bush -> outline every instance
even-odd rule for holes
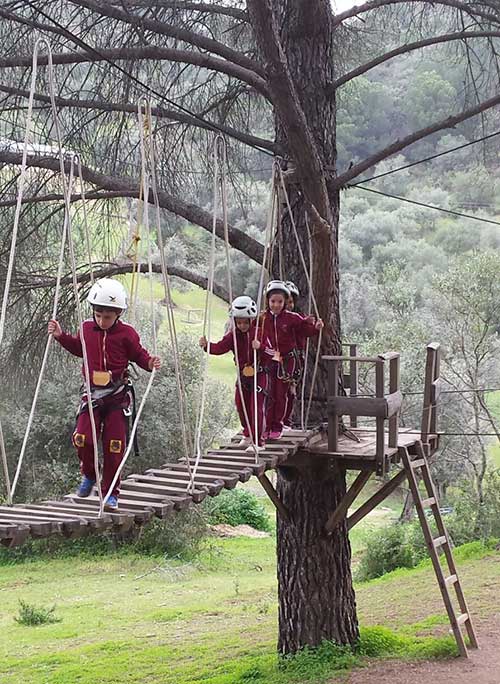
[[[229,491],[223,491],[219,496],[209,500],[205,505],[208,516],[208,522],[211,524],[228,524],[234,526],[242,524],[247,524],[258,530],[269,531],[272,529],[271,521],[263,505],[255,495],[245,490],[236,489]]]
[[[144,554],[150,554],[155,555],[164,554],[169,557],[179,557],[187,560],[197,556],[207,535],[207,526],[203,516],[193,508],[161,520],[154,520],[142,528],[136,540],[131,545],[131,550]]]
[[[408,540],[407,526],[397,523],[372,533],[360,562],[357,573],[357,580],[364,581],[382,576],[386,573],[401,567],[408,568],[414,567],[418,562],[413,548]]]
[[[14,619],[17,623],[28,626],[40,626],[38,625],[60,622],[61,620],[54,615],[55,605],[50,608],[38,607],[20,600],[19,614]]]
[[[483,485],[484,500],[482,505],[479,504],[477,492],[471,481],[463,481],[456,490],[450,496],[450,503],[453,508],[453,514],[446,519],[448,530],[455,544],[459,545],[474,541],[500,537],[500,469],[487,471]]]

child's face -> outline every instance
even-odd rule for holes
[[[236,326],[241,332],[246,333],[250,329],[251,319],[245,318],[235,318],[235,322]]]
[[[94,319],[98,326],[103,330],[107,330],[111,328],[115,323],[119,316],[119,313],[111,310],[94,310]]]
[[[292,311],[294,310],[295,306],[295,304],[293,296],[290,295],[287,301],[287,310]]]
[[[285,305],[285,295],[278,293],[276,294],[272,294],[269,298],[268,304],[270,311],[274,314],[279,314],[283,309]]]

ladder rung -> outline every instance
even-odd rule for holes
[[[463,624],[469,620],[469,616],[468,613],[464,613],[457,616],[457,623],[458,625],[462,625]]]
[[[424,508],[428,508],[436,504],[436,501],[434,497],[432,497],[422,500],[422,505]]]
[[[445,579],[445,585],[449,586],[455,584],[457,581],[458,583],[458,578],[456,574],[453,574],[446,578]]]
[[[432,540],[433,542],[434,547],[437,548],[447,543],[447,539],[446,536],[441,536]]]
[[[409,462],[412,469],[415,469],[423,467],[426,463],[425,459],[417,459]]]

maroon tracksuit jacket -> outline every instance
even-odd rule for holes
[[[303,344],[306,338],[317,334],[314,319],[286,310],[281,311],[278,315],[274,315],[268,310],[261,317],[259,324],[263,350],[262,357],[264,365],[270,369],[271,393],[267,416],[267,425],[270,432],[281,432],[288,413],[290,383],[282,379],[282,375],[291,376],[296,369],[297,358],[293,351],[298,349],[299,344]],[[272,359],[277,351],[283,359],[279,362]]]
[[[253,366],[254,358],[254,351],[251,344],[255,336],[255,327],[251,326],[248,332],[244,333],[236,328],[236,338],[239,368],[242,387],[243,399],[250,425],[249,431],[237,382],[235,389],[235,403],[243,430],[243,434],[248,438],[251,434],[255,442],[255,412],[254,389],[254,377],[244,377],[243,372],[244,366]],[[262,436],[266,428],[265,423],[266,407],[268,392],[269,374],[261,370],[257,375],[257,384],[258,388],[257,399],[257,425],[260,445],[262,442]],[[210,343],[210,354],[217,355],[222,355],[230,351],[234,351],[234,340],[233,331],[229,330],[219,342]],[[259,364],[259,352],[256,358]],[[236,355],[234,357],[236,364]]]
[[[296,388],[298,383],[289,383],[287,402],[288,402],[284,422],[284,426],[291,426],[291,419],[294,407],[296,396]],[[305,352],[307,343],[307,336],[301,331],[296,333],[297,349],[299,355],[298,364],[303,365]],[[309,319],[314,322],[315,319],[305,314],[294,312],[303,319]],[[302,376],[303,367],[300,370]]]
[[[92,381],[94,371],[109,371],[113,383],[117,382],[117,392],[100,400],[98,405],[94,410],[97,437],[102,434],[103,451],[104,459],[103,463],[102,492],[106,495],[126,448],[127,430],[127,421],[123,411],[128,408],[129,398],[125,388],[120,388],[119,381],[124,379],[129,361],[132,361],[145,370],[149,371],[150,354],[141,345],[139,335],[133,327],[119,320],[108,330],[103,330],[92,320],[88,320],[83,323],[83,333],[86,346],[92,390],[96,388]],[[82,474],[95,480],[94,453],[90,416],[88,410],[82,410],[79,415],[73,436],[73,442],[78,452]],[[68,352],[82,359],[83,355],[80,334],[74,335],[63,332],[57,340]],[[119,491],[119,480],[112,493],[115,497]],[[82,363],[82,374],[86,372]]]

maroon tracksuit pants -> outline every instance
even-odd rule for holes
[[[281,379],[283,375],[290,376],[294,373],[298,362],[295,355],[286,357],[282,365],[274,361],[270,364],[270,399],[268,405],[267,418],[266,420],[268,432],[281,432],[285,423],[290,417],[293,408],[294,396],[291,395],[291,383]]]
[[[106,495],[116,472],[119,466],[126,448],[128,421],[123,411],[127,406],[128,399],[121,397],[108,397],[102,400],[102,404],[94,409],[97,439],[102,438],[103,451],[102,492]],[[75,430],[73,434],[73,443],[77,450],[82,474],[94,480],[96,476],[94,464],[94,452],[91,422],[89,411],[85,408],[78,417]],[[119,478],[111,493],[116,497],[119,492]]]
[[[243,434],[246,438],[252,435],[252,439],[260,445],[263,443],[263,434],[267,428],[265,423],[266,415],[269,378],[269,373],[262,372],[257,374],[257,382],[259,390],[257,393],[257,417],[258,443],[255,437],[255,410],[254,387],[253,379],[246,378],[242,379],[242,389],[243,399],[250,425],[250,431],[249,431],[240,393],[237,383],[235,390],[235,403],[243,430]]]

